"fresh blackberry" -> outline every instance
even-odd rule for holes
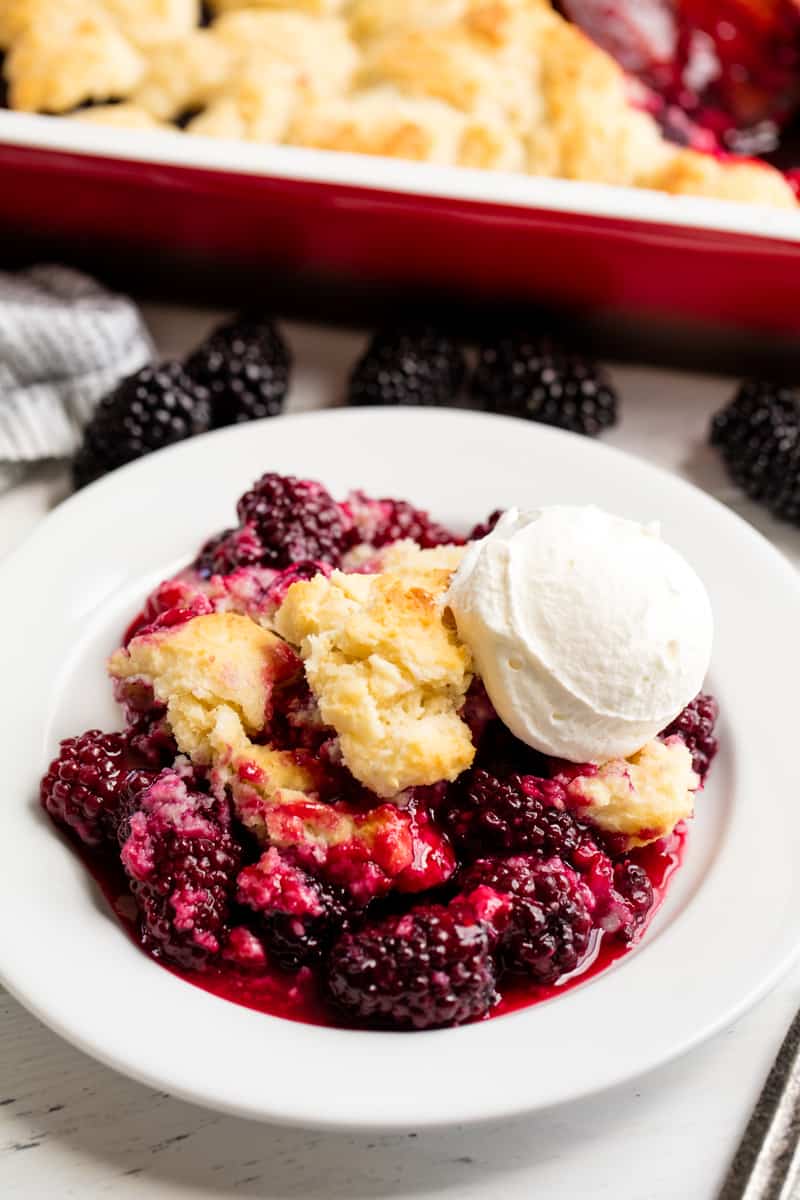
[[[237,510],[241,523],[253,526],[263,548],[262,563],[268,566],[282,568],[302,560],[312,559],[336,565],[340,559],[345,540],[345,522],[340,508],[320,483],[267,472],[239,500]]]
[[[719,448],[730,475],[751,499],[762,503],[778,518],[800,525],[800,389],[761,381],[744,382],[732,402],[714,416],[711,429],[710,442]]]
[[[684,742],[692,753],[693,769],[704,783],[713,760],[718,750],[718,742],[714,734],[715,725],[719,715],[719,705],[711,694],[700,693],[662,733],[661,737],[679,736]]]
[[[442,823],[455,844],[467,853],[480,854],[495,851],[516,852],[535,851],[549,857],[556,855],[568,860],[586,835],[586,831],[570,812],[564,810],[565,794],[563,786],[554,780],[513,775],[500,780],[481,768],[471,771],[463,785],[451,792],[441,814]]]
[[[239,527],[227,530],[209,539],[202,547],[193,565],[198,574],[205,579],[215,575],[227,575],[241,567],[260,564],[263,556],[263,548],[254,527],[249,523]]]
[[[346,518],[352,524],[348,540],[353,544],[364,543],[379,548],[403,539],[411,539],[423,548],[460,543],[459,537],[432,519],[427,511],[416,508],[406,501],[388,498],[372,499],[362,492],[353,492],[342,507]]]
[[[101,401],[86,427],[82,444],[72,465],[75,487],[82,487],[103,474],[162,447],[178,442],[208,429],[210,418],[208,393],[186,375],[178,362],[167,362],[157,366],[148,366],[121,382],[118,387]]]
[[[563,975],[576,969],[588,950],[593,926],[594,897],[580,876],[557,857],[544,860],[536,854],[503,858],[486,858],[478,860],[465,870],[460,881],[463,893],[467,895],[483,885],[512,900],[512,910],[500,944],[500,960],[505,969],[526,974],[540,984],[552,984]]]
[[[454,340],[429,326],[420,329],[406,328],[381,330],[373,336],[364,354],[355,365],[350,378],[348,399],[351,405],[384,405],[446,406],[454,403],[459,395],[466,373],[466,364],[462,350]]]
[[[129,743],[124,735],[117,733],[103,733],[95,728],[79,736],[62,740],[58,756],[51,763],[40,785],[40,802],[54,820],[74,831],[85,844],[96,846],[114,835],[116,811],[129,786],[135,790],[151,780],[151,776],[131,763]]]
[[[344,895],[331,885],[325,884],[283,858],[273,847],[258,862],[240,872],[237,882],[237,900],[258,914],[257,930],[272,960],[285,969],[292,970],[319,961],[327,947],[344,925],[348,910]]]
[[[185,967],[202,968],[218,958],[225,945],[232,897],[239,864],[239,849],[222,819],[218,803],[206,794],[191,790],[177,772],[166,770],[137,799],[134,811],[120,824],[121,860],[139,909],[141,945],[154,955]]]
[[[282,412],[289,384],[291,357],[288,347],[273,323],[259,316],[243,315],[218,327],[204,343],[190,355],[185,364],[186,373],[209,391],[211,405],[211,423],[214,428],[276,415]]]
[[[596,435],[615,424],[617,419],[617,395],[601,367],[593,361],[581,357],[548,338],[521,334],[508,334],[480,347],[478,364],[473,375],[471,388],[473,396],[486,410],[525,418],[590,436]]]
[[[496,998],[490,934],[481,922],[463,923],[463,911],[433,904],[371,922],[355,932],[345,932],[333,946],[326,963],[326,990],[334,1005],[349,1016],[376,1026],[421,1029],[458,1024],[484,1015]]]
[[[487,536],[496,526],[500,519],[504,514],[504,510],[500,509],[495,509],[484,522],[479,523],[474,526],[468,535],[467,540],[472,541],[479,540]]]

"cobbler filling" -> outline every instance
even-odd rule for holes
[[[716,702],[702,694],[654,741],[628,760],[583,765],[548,759],[515,738],[497,716],[446,615],[436,603],[464,541],[404,501],[354,494],[337,504],[320,484],[270,474],[257,481],[238,504],[240,526],[209,539],[188,568],[155,588],[109,663],[126,724],[121,732],[90,731],[65,741],[41,783],[41,800],[51,817],[69,833],[122,923],[146,953],[183,978],[219,996],[268,1013],[311,1023],[421,1030],[489,1018],[554,996],[606,967],[639,941],[682,857],[688,809],[662,799],[666,788],[701,789],[716,750]],[[637,793],[648,827],[632,828],[614,815],[626,795]]]

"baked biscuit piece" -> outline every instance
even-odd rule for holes
[[[188,124],[186,132],[203,136],[273,143],[282,142],[290,125],[298,96],[297,71],[288,64],[269,59],[264,63],[256,50],[234,73],[227,83],[201,113]]]
[[[85,124],[98,125],[130,130],[167,129],[172,128],[160,121],[144,109],[130,103],[99,105],[77,111],[71,115],[72,119],[80,121]]]
[[[199,25],[200,13],[200,0],[99,0],[123,33],[134,44],[145,47],[158,42],[173,41],[186,35]]]
[[[497,45],[508,45],[520,34],[520,20],[529,20],[533,18],[537,21],[554,17],[549,0],[466,0],[463,18],[464,24],[472,33],[480,36]]]
[[[496,43],[506,43],[510,35],[510,23],[519,15],[550,8],[546,0],[421,0],[352,0],[348,8],[353,35],[358,41],[365,42],[391,35],[415,31],[421,32],[452,26],[461,22],[465,28]]]
[[[580,815],[606,832],[625,836],[630,847],[645,845],[671,833],[679,821],[692,815],[695,792],[701,782],[693,770],[691,753],[681,739],[673,738],[665,741],[653,740],[628,759],[613,760],[598,767],[596,774],[576,777],[567,787],[568,796]]]
[[[530,168],[533,173],[554,174],[565,178],[621,184],[635,184],[661,167],[670,157],[671,151],[651,117],[629,104],[626,77],[611,57],[597,47],[577,28],[555,17],[548,24],[540,45],[542,68],[543,128],[532,132]]]
[[[266,722],[273,688],[297,674],[300,666],[296,656],[280,639],[245,616],[232,613],[214,613],[193,618],[182,625],[145,633],[133,638],[127,647],[116,651],[109,661],[109,672],[117,679],[143,679],[152,686],[157,700],[167,705],[167,718],[182,751],[196,761],[209,762],[212,756],[208,738],[218,708],[226,706],[236,713],[246,735],[261,733]]]
[[[103,10],[96,6],[67,4],[46,10],[15,39],[5,60],[4,71],[9,87],[9,106],[22,111],[60,113],[70,110],[85,102],[127,98],[133,92],[144,72],[144,61],[138,51],[119,31]]]
[[[266,59],[288,64],[297,70],[299,83],[310,95],[327,97],[342,93],[350,87],[358,65],[359,57],[357,49],[350,39],[346,23],[337,17],[316,17],[304,12],[247,9],[224,14],[213,23],[212,31],[219,40],[240,56],[256,51]]]
[[[413,31],[424,31],[454,24],[463,18],[467,5],[467,0],[439,0],[435,4],[428,0],[351,0],[349,11],[351,30],[355,39],[360,42]]]
[[[349,0],[210,0],[210,6],[213,12],[218,14],[245,9],[262,9],[295,10],[317,16],[336,16],[342,14],[348,6]]]
[[[314,776],[299,765],[294,754],[251,744],[251,736],[261,734],[269,714],[273,688],[294,679],[301,668],[297,656],[285,643],[247,617],[231,613],[216,613],[196,617],[180,626],[142,633],[110,657],[109,674],[123,684],[147,684],[158,701],[166,706],[166,716],[180,750],[198,764],[211,765],[230,776],[235,776],[240,761],[256,762],[269,777],[263,788],[272,797],[276,789],[302,795],[313,788]]]
[[[300,669],[299,659],[287,644],[243,615],[218,613],[194,618],[184,625],[142,634],[111,656],[109,671],[118,681],[149,685],[157,699],[167,706],[167,718],[178,746],[196,765],[209,765],[212,789],[229,791],[238,817],[261,843],[282,847],[299,845],[322,866],[333,847],[348,843],[358,858],[373,863],[384,890],[390,880],[413,863],[413,843],[407,816],[392,806],[379,806],[365,813],[323,803],[318,796],[319,778],[313,764],[305,765],[297,754],[251,740],[262,732],[273,688],[293,678]]]
[[[7,48],[19,36],[34,24],[72,10],[77,16],[106,15],[126,38],[136,45],[146,45],[156,41],[171,40],[185,35],[198,25],[200,14],[200,0],[3,0],[0,4],[0,48]]]
[[[537,75],[537,60],[523,40],[498,47],[458,26],[402,33],[378,41],[366,51],[361,77],[367,86],[386,81],[408,96],[438,99],[469,115],[486,114],[506,123],[517,134],[527,133],[540,115]]]
[[[499,115],[489,113],[466,116],[444,102],[426,97],[409,97],[386,85],[353,92],[348,96],[331,99],[311,97],[299,103],[286,140],[294,145],[434,163],[521,171],[525,164],[525,144]]]
[[[146,51],[146,72],[132,96],[133,102],[161,121],[175,119],[188,110],[201,108],[217,94],[232,74],[235,57],[228,46],[207,29],[198,29],[181,39],[152,46]]]
[[[60,8],[64,11],[70,8],[77,11],[80,7],[86,12],[92,5],[80,5],[80,0],[4,0],[0,5],[0,49],[5,50],[9,48],[13,41],[25,32],[39,20],[46,19]]]
[[[330,99],[312,98],[298,109],[288,140],[296,145],[428,162],[457,163],[465,127],[464,116],[439,100],[408,98],[388,86],[363,90],[347,97]]]
[[[380,796],[391,797],[409,787],[455,779],[474,759],[470,730],[459,715],[471,678],[471,655],[445,618],[441,601],[453,572],[432,567],[407,585],[400,574],[350,575],[338,572],[293,585],[275,619],[278,632],[299,647],[323,720],[338,733],[344,763],[356,778]]]
[[[436,596],[442,596],[449,586],[452,574],[458,569],[465,552],[465,546],[453,544],[445,544],[422,550],[411,538],[389,544],[377,553],[380,572],[394,575],[407,587],[420,587]]]
[[[689,150],[677,150],[672,154],[667,163],[650,177],[641,179],[641,184],[676,194],[703,196],[732,201],[793,208],[798,204],[792,189],[783,175],[769,165],[750,161],[718,160],[708,155]]]
[[[524,140],[509,127],[508,123],[499,118],[487,114],[467,117],[459,143],[457,165],[474,168],[521,172],[526,169],[526,148]]]

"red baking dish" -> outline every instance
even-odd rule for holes
[[[59,119],[0,111],[0,228],[3,236],[46,237],[49,244],[91,246],[94,253],[194,257],[229,268],[242,264],[272,272],[323,271],[385,286],[433,287],[476,297],[526,299],[630,313],[682,318],[789,334],[800,332],[797,274],[800,267],[800,213],[638,190],[292,148],[217,141],[177,133],[120,131]]]

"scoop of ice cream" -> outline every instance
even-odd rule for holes
[[[614,516],[593,507],[556,506],[524,512],[510,509],[487,537],[469,546],[446,596],[461,638],[468,644],[491,701],[502,719],[519,739],[545,754],[575,762],[602,762],[634,753],[672,721],[700,689],[709,663],[713,628],[710,603],[702,582],[686,561],[660,537],[659,529]]]

